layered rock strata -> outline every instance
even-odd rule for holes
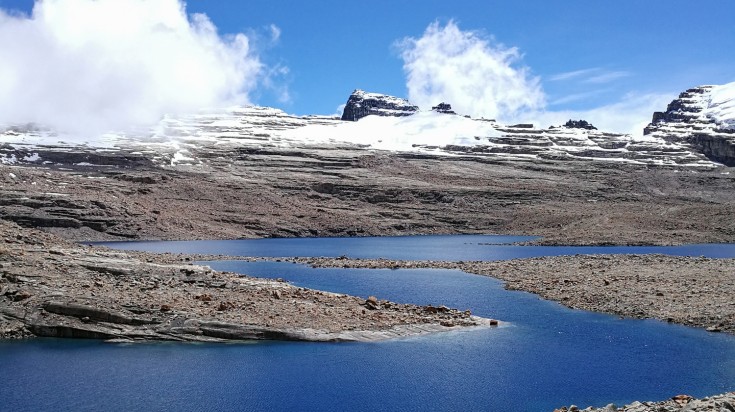
[[[700,86],[683,92],[667,106],[666,111],[653,113],[652,121],[644,130],[644,135],[660,138],[673,143],[682,143],[687,145],[711,159],[729,166],[735,166],[735,111],[733,107],[735,103],[735,83],[722,86]]]

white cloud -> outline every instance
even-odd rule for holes
[[[628,77],[632,75],[630,72],[624,71],[613,71],[611,72],[605,72],[592,76],[588,78],[583,81],[585,83],[598,84],[607,83],[621,78]]]
[[[556,74],[548,77],[548,81],[561,81],[568,80],[585,76],[592,73],[598,72],[601,69],[597,68],[590,68],[588,69],[583,69],[566,72]]]
[[[274,24],[272,24],[268,26],[271,36],[271,41],[273,42],[277,42],[280,38],[282,32],[280,28]]]
[[[458,113],[501,119],[513,117],[522,111],[543,108],[545,97],[538,78],[530,75],[527,67],[517,66],[522,57],[517,48],[508,48],[474,31],[463,31],[451,20],[444,28],[437,22],[430,24],[421,38],[406,38],[396,44],[404,63],[409,99],[413,103],[425,109],[444,101],[451,104]]]
[[[541,111],[534,113],[528,113],[524,115],[526,120],[532,122],[541,127],[556,126],[564,124],[568,119],[585,119],[602,131],[626,133],[636,136],[642,135],[643,128],[650,123],[654,111],[663,111],[677,94],[665,94],[653,93],[643,94],[629,93],[618,102],[603,106],[584,110]]]
[[[248,37],[243,34],[221,36],[211,21],[203,14],[187,15],[184,2],[177,0],[45,0],[36,2],[31,16],[11,15],[0,12],[0,122],[33,122],[69,132],[87,134],[154,123],[165,113],[190,112],[199,108],[248,103],[251,94],[268,71],[252,48]],[[280,30],[274,25],[270,29],[273,40],[280,36]]]
[[[607,83],[622,78],[631,76],[633,73],[626,71],[610,71],[597,67],[595,68],[590,68],[577,70],[555,74],[548,77],[547,80],[554,82],[562,81],[577,80],[582,83],[593,84],[600,84]]]

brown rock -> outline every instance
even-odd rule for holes
[[[380,306],[378,300],[375,296],[369,296],[367,300],[365,301],[365,305],[368,309],[373,310],[379,310]]]
[[[201,295],[194,296],[196,297],[194,298],[203,302],[211,302],[212,300],[212,296],[209,294],[203,294]]]
[[[682,407],[692,401],[694,398],[691,396],[683,394],[682,394],[672,397],[673,401],[677,403],[680,407]]]
[[[27,291],[21,290],[22,291],[18,291],[13,297],[13,301],[18,302],[29,298],[33,295],[31,293]]]

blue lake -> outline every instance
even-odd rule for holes
[[[715,258],[735,258],[735,244],[708,244],[700,245],[631,247],[623,246],[595,247],[573,246],[520,246],[512,244],[535,239],[527,236],[471,235],[440,235],[434,236],[384,237],[336,238],[280,238],[215,241],[165,241],[96,243],[123,250],[141,250],[145,251],[214,254],[223,254],[237,256],[290,257],[322,256],[327,257],[349,256],[355,258],[379,258],[409,260],[497,260],[532,257],[602,253],[638,253],[643,254],[660,253],[682,256],[705,256]]]
[[[312,343],[272,342],[249,344],[106,344],[101,342],[42,339],[25,342],[0,342],[0,410],[334,410],[423,411],[427,410],[548,411],[565,404],[590,405],[664,399],[679,393],[701,396],[735,390],[735,337],[649,320],[624,320],[611,316],[567,309],[524,292],[505,291],[498,280],[450,270],[398,270],[320,269],[280,262],[210,262],[211,267],[269,277],[282,277],[300,286],[420,304],[444,304],[510,322],[508,326],[492,329],[453,332],[378,343]],[[377,239],[353,243],[353,239],[330,239],[324,244],[316,240],[268,239],[259,247],[256,241],[217,242],[223,249],[209,249],[212,243],[176,242],[198,253],[232,253],[238,243],[246,243],[248,249],[237,254],[269,256],[340,256],[426,259],[427,252],[441,256],[454,250],[462,255],[453,260],[474,260],[480,251],[496,248],[515,251],[518,246],[496,245],[489,237],[447,237],[387,238],[385,246]],[[660,253],[735,256],[734,245],[704,245],[668,250],[645,248],[645,253]],[[594,252],[641,253],[641,248],[593,248]],[[124,245],[151,250],[169,242]]]

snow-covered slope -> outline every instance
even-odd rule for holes
[[[101,161],[99,156],[121,150],[129,154],[128,159],[145,158],[162,165],[201,164],[208,156],[198,155],[214,149],[223,153],[240,148],[350,148],[356,150],[383,150],[451,156],[479,156],[502,160],[532,161],[545,160],[618,162],[653,165],[675,165],[711,167],[716,165],[685,142],[672,141],[653,134],[641,138],[580,128],[564,127],[537,129],[530,125],[503,125],[491,120],[469,118],[464,116],[434,112],[420,112],[400,117],[371,115],[354,122],[326,116],[294,116],[277,109],[261,107],[238,107],[225,110],[206,111],[191,115],[165,117],[155,128],[101,136],[97,139],[73,140],[68,136],[61,136],[47,130],[29,127],[0,127],[0,163],[56,163],[61,152],[76,153],[76,164],[83,165]],[[102,157],[108,162],[114,161],[110,155]],[[85,157],[78,153],[97,153]]]
[[[644,129],[644,135],[687,146],[693,150],[700,152],[712,159],[728,165],[735,165],[735,82],[717,86],[701,86],[687,90],[669,104],[666,111],[654,113],[652,122]]]

